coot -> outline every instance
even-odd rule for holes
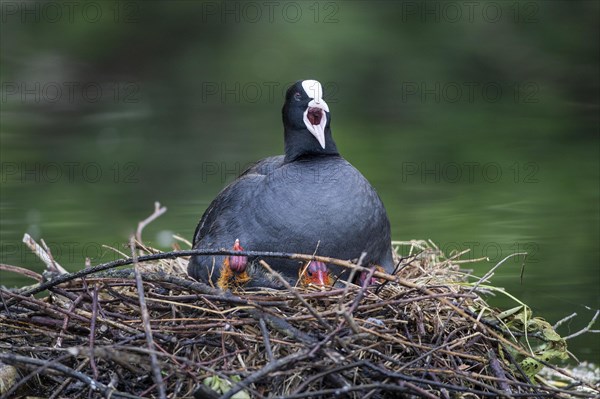
[[[393,267],[390,230],[390,224],[382,201],[365,177],[339,154],[330,130],[331,120],[328,104],[323,100],[323,88],[317,80],[303,80],[292,85],[287,91],[282,112],[284,129],[285,155],[266,158],[254,164],[220,192],[203,214],[193,237],[193,249],[225,249],[261,251],[274,251],[322,255],[346,260],[357,259],[364,251],[363,265],[378,266],[391,273]],[[190,259],[187,273],[196,279],[217,284],[220,288],[229,288],[232,283],[245,286],[261,286],[281,288],[281,283],[257,264],[259,259],[249,259],[243,256],[195,256]],[[266,262],[292,285],[299,283],[329,284],[334,280],[347,279],[350,273],[347,269],[318,262],[303,264],[297,260],[265,258]]]

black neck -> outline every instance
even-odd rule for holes
[[[285,146],[285,162],[292,162],[297,159],[304,156],[335,155],[339,155],[336,145],[332,137],[331,130],[328,126],[325,131],[325,139],[326,147],[322,148],[317,139],[306,129],[292,130],[294,129],[286,129],[284,134]]]

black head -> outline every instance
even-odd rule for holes
[[[305,80],[297,82],[287,90],[286,97],[282,112],[285,134],[286,161],[291,161],[303,155],[337,154],[337,149],[331,136],[329,107],[323,99],[323,90],[321,84],[315,80]]]

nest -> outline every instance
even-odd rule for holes
[[[447,257],[429,242],[396,243],[408,255],[397,258],[398,268],[394,276],[384,276],[379,286],[348,285],[324,290],[312,287],[274,290],[224,292],[191,279],[185,274],[186,258],[173,255],[170,259],[148,260],[162,257],[148,247],[132,269],[112,269],[122,261],[103,266],[106,271],[92,274],[91,270],[52,278],[39,297],[30,296],[45,287],[39,285],[19,290],[1,289],[0,332],[0,392],[10,396],[137,398],[141,397],[250,398],[318,398],[335,397],[362,398],[420,397],[427,398],[538,397],[598,397],[598,387],[577,379],[569,386],[559,386],[539,377],[538,372],[546,366],[567,374],[549,363],[566,357],[566,343],[544,320],[532,317],[526,305],[504,312],[491,308],[483,298],[491,288],[460,270],[458,256]]]

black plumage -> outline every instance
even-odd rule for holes
[[[329,108],[322,98],[322,87],[316,80],[298,82],[288,89],[283,109],[285,155],[263,159],[249,168],[236,180],[223,189],[206,210],[194,234],[193,244],[196,249],[231,249],[237,238],[245,250],[260,251],[277,251],[312,254],[344,259],[356,259],[365,251],[364,265],[379,265],[389,272],[393,270],[390,225],[385,209],[375,190],[357,169],[340,156],[331,134]],[[226,259],[222,256],[194,256],[189,262],[188,273],[196,279],[216,282]],[[301,264],[296,260],[264,259],[293,285],[297,281]],[[250,259],[248,271],[250,277],[249,286],[280,286],[257,271],[256,259]],[[344,269],[329,265],[330,272],[338,278],[347,278],[349,272]]]

